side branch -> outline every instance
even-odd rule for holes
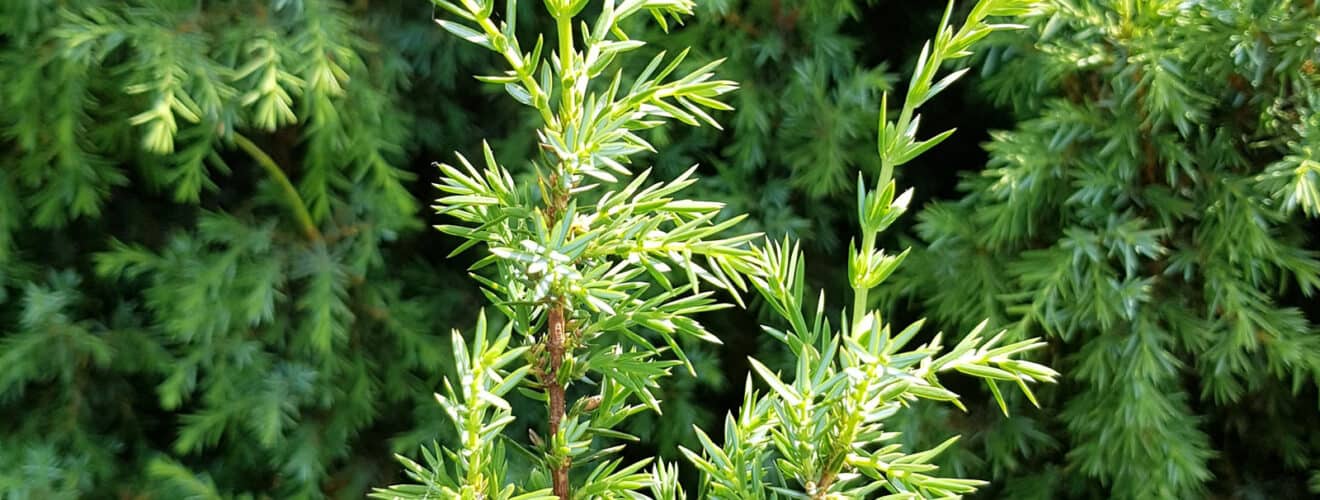
[[[236,145],[259,163],[282,189],[286,202],[292,210],[306,237],[312,241],[322,241],[323,237],[313,220],[304,201],[283,171],[275,161],[248,138],[235,132],[233,138]]]

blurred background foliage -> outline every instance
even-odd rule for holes
[[[535,145],[525,111],[464,75],[488,73],[497,61],[441,32],[425,0],[11,0],[0,4],[0,416],[0,498],[361,498],[367,488],[397,479],[391,452],[414,454],[421,443],[450,438],[432,395],[449,366],[445,334],[471,324],[481,299],[465,272],[473,257],[444,258],[459,242],[431,230],[432,162],[491,138],[500,157],[529,157]],[[960,129],[952,139],[898,172],[925,212],[890,230],[888,247],[917,245],[886,300],[901,320],[929,316],[949,332],[987,318],[1018,333],[1051,337],[1050,363],[1064,373],[1064,384],[1041,395],[1047,408],[997,416],[975,387],[958,388],[977,408],[967,415],[926,406],[904,425],[913,440],[962,432],[966,440],[948,462],[959,474],[995,480],[989,496],[1055,498],[1288,497],[1320,485],[1316,387],[1320,350],[1310,292],[1318,278],[1313,216],[1320,211],[1316,75],[1319,15],[1310,0],[1052,0],[1028,30],[996,38],[996,51],[973,63],[977,80],[926,105],[924,130]],[[888,0],[707,0],[685,27],[641,37],[671,51],[692,46],[698,61],[727,57],[720,76],[741,82],[724,130],[674,128],[655,138],[654,168],[664,178],[700,163],[697,198],[726,201],[730,212],[752,214],[744,229],[804,239],[815,286],[841,294],[854,182],[848,172],[878,170],[874,140],[880,93],[910,68],[944,3]],[[726,345],[689,347],[700,377],[677,376],[665,390],[665,415],[635,419],[631,430],[666,458],[736,404],[748,355],[783,359],[757,327],[762,308],[754,303],[707,319]],[[525,21],[544,16],[524,1]]]
[[[975,436],[951,462],[971,474],[991,478],[1003,497],[1044,499],[1105,494],[1114,498],[1299,498],[1318,493],[1313,472],[1320,467],[1320,434],[1315,426],[1320,359],[1314,292],[1320,280],[1315,217],[1320,210],[1319,142],[1318,7],[1310,1],[1076,1],[1056,1],[1021,34],[996,38],[983,62],[979,93],[1011,113],[1015,124],[991,134],[987,167],[961,176],[958,196],[926,206],[915,230],[918,247],[892,291],[905,293],[909,306],[951,327],[973,325],[987,318],[1017,335],[1049,337],[1048,364],[1065,374],[1063,382],[1042,392],[1042,411],[1034,412],[1020,396],[1013,418],[976,421],[936,409],[912,420],[910,436],[925,437],[921,429],[957,428]]]

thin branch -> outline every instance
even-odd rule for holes
[[[313,220],[302,198],[278,164],[268,155],[250,140],[241,134],[234,133],[233,138],[236,145],[247,153],[263,167],[275,182],[281,186],[285,200],[293,212],[307,238],[312,241],[322,241],[323,237]]]

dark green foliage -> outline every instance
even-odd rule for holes
[[[1001,36],[984,62],[985,92],[1019,118],[1015,128],[995,133],[986,147],[992,158],[985,171],[964,177],[962,200],[932,204],[923,211],[918,232],[927,247],[913,253],[903,280],[931,316],[950,325],[969,325],[988,317],[1022,335],[1047,335],[1051,344],[1048,362],[1066,375],[1059,388],[1042,393],[1045,416],[1022,413],[1007,422],[948,417],[942,421],[980,435],[958,466],[992,474],[1007,498],[1110,497],[1139,499],[1200,497],[1213,492],[1227,496],[1298,497],[1320,462],[1320,430],[1313,419],[1320,368],[1320,334],[1308,313],[1320,273],[1311,218],[1320,211],[1320,145],[1318,8],[1310,1],[1058,1],[1024,33]]]
[[[432,397],[451,363],[447,330],[471,323],[479,296],[462,275],[467,262],[441,262],[459,241],[419,229],[440,221],[418,209],[438,174],[428,164],[489,136],[499,158],[524,158],[536,146],[531,123],[500,88],[471,81],[503,61],[438,30],[425,0],[71,0],[6,0],[0,11],[0,415],[0,498],[352,496],[399,476],[389,452],[413,453],[419,443],[454,440]],[[958,126],[957,135],[897,175],[901,185],[916,185],[916,201],[951,188],[949,169],[980,169],[982,157],[966,156],[993,101],[1021,120],[991,141],[992,167],[965,180],[966,201],[935,204],[921,219],[928,250],[914,250],[896,278],[920,299],[890,320],[930,314],[952,333],[987,318],[1020,334],[1052,334],[1051,364],[1069,376],[1061,390],[1042,390],[1048,412],[1026,411],[1022,397],[1005,394],[1017,412],[1005,420],[969,402],[974,418],[937,405],[920,405],[901,431],[938,438],[962,432],[949,474],[993,479],[1000,495],[1045,498],[1147,494],[1136,486],[1165,487],[1180,497],[1208,492],[1294,496],[1318,490],[1314,308],[1304,291],[1315,275],[1316,150],[1314,6],[1308,1],[1053,1],[1060,20],[1035,19],[1032,31],[995,39],[982,88],[959,103],[955,90],[926,105],[922,132]],[[655,177],[666,181],[700,162],[689,197],[727,202],[717,220],[747,212],[743,230],[801,237],[812,271],[805,280],[839,298],[849,286],[838,262],[853,231],[854,173],[878,174],[874,145],[880,94],[892,81],[882,61],[910,64],[943,8],[943,2],[709,0],[667,38],[637,19],[638,36],[672,50],[693,46],[689,62],[728,57],[719,75],[742,83],[720,118],[726,130],[669,128],[652,131]],[[624,429],[644,439],[631,453],[678,460],[676,444],[700,450],[692,423],[712,430],[741,399],[748,354],[775,368],[792,367],[791,353],[757,326],[774,312],[752,299],[749,308],[701,315],[725,343],[719,349],[679,340],[700,377],[679,370],[655,393],[666,413],[635,415]],[[1092,436],[1136,429],[1144,442],[1172,448],[1104,447]],[[1187,457],[1180,481],[1147,481],[1172,451]],[[1045,264],[1069,271],[1055,302],[1034,293],[1049,290]],[[524,2],[519,13],[527,33],[545,28],[538,2]],[[519,183],[534,181],[527,164],[508,165]],[[1123,355],[1147,345],[1164,363]],[[1116,13],[1126,4],[1141,10],[1128,24]]]
[[[869,51],[852,31],[866,22],[859,15],[871,3],[851,0],[784,2],[776,0],[720,0],[699,3],[696,17],[659,44],[676,49],[687,47],[704,56],[728,58],[720,67],[743,85],[729,101],[737,111],[725,125],[726,130],[667,131],[677,142],[660,142],[660,165],[682,166],[698,161],[715,173],[707,184],[698,188],[728,201],[732,213],[750,212],[752,227],[771,234],[803,236],[813,246],[837,246],[844,237],[831,226],[849,211],[817,202],[832,197],[847,202],[856,172],[879,173],[879,163],[873,147],[881,92],[890,89],[893,78],[883,65],[868,65],[858,59]]]
[[[446,274],[399,253],[424,224],[409,189],[413,175],[404,167],[410,150],[446,142],[414,134],[415,129],[456,129],[463,115],[416,119],[404,100],[411,77],[443,77],[420,72],[426,61],[445,61],[448,43],[432,33],[428,10],[405,3],[344,4],[322,0],[260,2],[102,1],[51,2],[19,0],[0,4],[0,132],[0,414],[0,496],[7,498],[215,497],[248,494],[266,498],[360,497],[368,485],[394,475],[389,450],[407,450],[444,434],[429,396],[449,360],[433,332],[450,317],[470,318],[463,304],[470,292],[447,281]]]
[[[908,210],[912,190],[897,195],[892,173],[948,137],[953,130],[924,135],[917,110],[967,72],[939,73],[944,63],[971,56],[971,46],[993,32],[1015,27],[990,21],[1030,11],[1031,0],[979,0],[961,24],[951,24],[953,3],[945,9],[935,37],[925,45],[893,121],[882,96],[877,143],[880,170],[872,190],[863,172],[856,175],[860,244],[851,243],[846,263],[854,310],[834,327],[823,291],[810,309],[803,253],[793,240],[754,242],[761,235],[736,233],[742,215],[716,222],[724,203],[677,198],[683,189],[698,182],[690,169],[669,183],[650,181],[650,171],[630,168],[654,148],[638,133],[675,123],[720,127],[710,113],[730,110],[717,98],[738,88],[736,82],[714,79],[719,61],[677,74],[687,49],[667,61],[662,51],[626,85],[622,70],[609,71],[620,55],[646,47],[628,35],[623,21],[647,11],[660,27],[693,12],[692,0],[606,0],[598,14],[581,15],[589,0],[544,0],[545,14],[555,22],[553,43],[542,33],[534,44],[518,34],[516,1],[498,11],[493,0],[436,0],[448,17],[437,22],[449,33],[500,55],[508,69],[477,79],[500,86],[517,101],[535,110],[539,155],[535,183],[519,184],[488,146],[477,166],[460,154],[455,165],[442,164],[436,211],[455,223],[436,226],[439,231],[467,239],[451,256],[470,248],[486,252],[469,270],[507,326],[494,335],[483,313],[473,332],[451,334],[456,373],[435,396],[459,438],[456,444],[425,450],[425,464],[400,456],[410,482],[373,491],[373,498],[548,500],[633,498],[686,499],[673,467],[654,459],[617,456],[638,438],[614,429],[633,414],[661,411],[656,395],[673,367],[697,374],[676,338],[720,344],[696,315],[725,308],[711,291],[722,291],[742,306],[741,293],[754,287],[786,327],[762,327],[792,353],[794,368],[781,374],[751,357],[743,406],[726,416],[722,445],[697,428],[700,450],[679,448],[700,477],[693,491],[700,498],[863,498],[884,491],[896,498],[946,498],[974,492],[983,481],[943,476],[930,461],[954,443],[956,436],[924,451],[907,452],[884,424],[920,398],[961,406],[958,395],[943,386],[940,373],[958,372],[984,380],[1006,413],[999,383],[1014,385],[1034,401],[1030,384],[1055,380],[1054,370],[1013,357],[1045,345],[1032,339],[1002,344],[1004,332],[982,338],[984,323],[945,353],[940,335],[913,347],[921,321],[900,329],[882,321],[867,299],[905,257],[876,248],[877,236]],[[514,404],[517,395],[546,404],[548,425],[530,427],[526,440],[505,428],[540,416]],[[526,463],[528,471],[510,471],[514,463]]]
[[[447,432],[429,396],[449,355],[434,335],[471,316],[474,288],[456,284],[453,271],[419,262],[439,260],[455,243],[415,232],[426,224],[412,196],[433,182],[429,161],[484,136],[496,136],[495,151],[528,151],[535,138],[497,89],[471,85],[469,76],[496,61],[437,31],[427,2],[296,0],[209,2],[162,0],[53,2],[17,0],[0,5],[0,253],[0,410],[23,418],[0,421],[0,491],[23,499],[152,492],[166,499],[191,492],[357,496],[391,449],[408,451]],[[876,167],[871,145],[881,72],[854,60],[864,49],[855,36],[861,4],[815,1],[780,7],[771,2],[702,2],[700,22],[679,28],[676,43],[698,42],[696,52],[729,51],[725,68],[764,96],[813,96],[809,102],[734,94],[748,115],[729,114],[736,149],[716,144],[715,134],[653,139],[666,156],[655,162],[661,178],[672,178],[698,158],[719,171],[700,185],[775,234],[827,235],[839,210],[797,198],[791,178],[811,173],[809,155],[834,157],[833,177]],[[697,447],[691,424],[708,424],[738,397],[718,373],[728,355],[683,342],[700,379],[682,375],[660,392],[667,418],[642,415],[630,427],[671,457],[677,443]],[[837,113],[836,142],[813,141],[809,104]],[[761,336],[751,318],[711,315],[738,344]],[[521,8],[535,28],[535,4]],[[736,21],[757,34],[726,29]]]

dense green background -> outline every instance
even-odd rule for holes
[[[439,31],[423,0],[117,1],[12,0],[0,5],[0,498],[178,498],[184,495],[355,498],[398,477],[390,455],[448,435],[431,395],[447,370],[447,330],[469,328],[482,299],[463,270],[473,256],[445,259],[458,242],[426,228],[440,221],[427,213],[435,162],[490,140],[503,158],[526,157],[534,144],[523,109],[468,75],[490,72],[497,61]],[[966,248],[933,225],[937,211],[898,223],[887,245],[918,245],[890,299],[900,320],[931,315],[953,333],[982,318],[1052,339],[1050,360],[1066,379],[1038,411],[1020,405],[1006,421],[969,385],[970,416],[924,411],[905,424],[919,443],[965,433],[968,443],[949,460],[959,473],[996,480],[992,495],[1093,498],[1301,496],[1320,456],[1316,422],[1317,332],[1305,277],[1315,273],[1313,209],[1286,200],[1286,188],[1320,175],[1301,168],[1300,181],[1256,180],[1293,156],[1309,161],[1315,72],[1317,13],[1312,2],[1205,1],[1207,18],[1179,18],[1173,1],[1050,1],[1081,14],[995,40],[991,68],[926,106],[923,130],[959,127],[953,139],[899,171],[900,185],[915,186],[918,206],[940,199],[972,214],[1004,209],[1010,222],[1039,221],[1040,232]],[[663,178],[700,162],[696,197],[726,201],[730,212],[752,214],[744,229],[804,239],[814,285],[836,293],[843,288],[854,171],[877,169],[874,140],[880,93],[906,72],[937,21],[942,2],[810,0],[711,0],[673,36],[646,35],[662,48],[694,47],[694,62],[728,56],[721,75],[742,83],[724,131],[673,129],[656,138],[655,168]],[[1180,68],[1164,95],[1196,94],[1202,112],[1186,131],[1172,118],[1140,133],[1161,137],[1151,170],[1223,171],[1256,189],[1241,199],[1294,259],[1242,278],[1260,301],[1290,309],[1287,335],[1298,344],[1278,360],[1247,354],[1232,366],[1245,387],[1229,398],[1209,382],[1215,363],[1233,356],[1212,342],[1236,311],[1204,307],[1217,287],[1195,276],[1158,294],[1154,323],[1186,322],[1170,340],[1155,389],[1183,399],[1134,416],[1146,396],[1069,404],[1069,391],[1124,391],[1150,381],[1097,378],[1091,365],[1117,362],[1101,347],[1125,336],[1110,325],[1031,323],[1006,295],[1039,290],[1019,261],[1073,233],[1153,199],[1195,215],[1229,199],[1212,181],[1156,193],[1098,144],[1137,105],[1097,89],[1144,93],[1123,62],[1146,53]],[[759,334],[760,306],[708,318],[726,345],[692,349],[701,377],[678,375],[666,393],[666,416],[635,419],[631,430],[649,438],[635,453],[676,457],[675,444],[691,443],[691,424],[709,425],[736,401],[750,353],[772,361],[785,355]],[[1159,241],[1229,269],[1255,269],[1260,255],[1229,255],[1255,241],[1229,230],[1146,214],[1161,221]],[[1000,147],[982,148],[995,128],[1051,146],[1029,151],[1036,164],[1078,174],[1048,176],[1049,193],[1026,190],[1005,210],[990,176],[1022,161]],[[1082,156],[1115,160],[1077,165],[1061,161],[1050,103],[1060,96],[1099,116],[1069,138]],[[1114,445],[1113,435],[1071,424],[1080,417],[1134,433],[1155,452],[1094,452]],[[1101,185],[1082,211],[1057,203],[1087,179]],[[1195,446],[1193,465],[1164,463],[1169,443]],[[1084,314],[1103,300],[1077,293],[1058,308]],[[311,223],[306,225],[272,167],[287,177]],[[1139,30],[1173,42],[1124,45]],[[1227,28],[1196,38],[1188,20]],[[1207,332],[1204,344],[1186,340],[1180,330]],[[1098,53],[1103,61],[1080,70],[1077,61]],[[1127,25],[1121,6],[1143,6]],[[993,285],[965,278],[989,270]],[[525,1],[523,21],[542,13]],[[1156,432],[1172,426],[1200,437]],[[1207,160],[1243,156],[1223,167]],[[996,235],[990,224],[967,231]],[[1133,472],[1134,455],[1150,466]]]

